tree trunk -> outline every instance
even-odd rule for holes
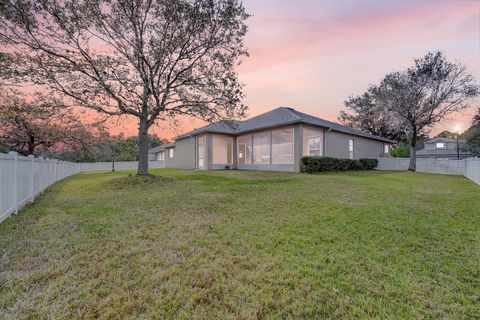
[[[137,175],[149,175],[148,162],[148,126],[147,119],[140,118],[139,131],[138,137],[139,145],[139,157],[138,168]]]
[[[414,130],[410,139],[410,156],[409,171],[416,171],[416,145],[417,137],[416,130]]]
[[[415,146],[410,146],[410,157],[409,170],[412,171],[416,171],[416,150]]]

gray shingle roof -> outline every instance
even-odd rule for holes
[[[430,140],[425,141],[424,143],[434,143],[438,141],[449,142],[455,142],[455,144],[457,140],[455,139],[439,137],[436,137]],[[461,144],[465,142],[466,141],[461,139],[459,140]]]
[[[171,147],[175,147],[175,143],[169,143],[171,144],[166,144],[155,147],[156,148],[149,149],[148,153],[152,154],[156,154],[157,153],[165,150],[166,148]]]
[[[284,107],[280,107],[244,121],[228,121],[224,120],[216,123],[210,124],[182,135],[176,137],[175,140],[197,135],[205,132],[220,133],[235,135],[243,134],[249,132],[264,129],[296,123],[304,123],[331,129],[332,130],[390,143],[394,143],[394,141],[381,137],[373,135],[363,131],[344,126],[334,122],[329,121],[303,113],[291,108]]]

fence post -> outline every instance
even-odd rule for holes
[[[9,152],[9,154],[13,156],[14,163],[13,170],[13,178],[14,176],[13,183],[13,192],[14,208],[14,212],[18,214],[18,181],[17,183],[18,177],[18,153],[16,152]]]
[[[55,182],[59,181],[58,171],[59,161],[57,160],[56,159],[54,163],[55,169]]]
[[[33,202],[35,194],[33,193],[35,192],[34,187],[34,156],[32,155],[27,156],[29,157],[31,162],[30,169],[30,180],[29,184],[30,190],[30,201]]]

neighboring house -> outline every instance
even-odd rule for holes
[[[438,137],[433,139],[429,140],[424,143],[424,149],[418,150],[416,154],[418,158],[445,159],[457,159],[457,140],[448,138]],[[459,155],[460,159],[464,159],[470,157],[471,153],[462,151],[462,147],[465,143],[465,140],[459,140],[459,148],[460,150]]]
[[[174,145],[174,143],[169,143],[171,144],[166,144],[158,146],[149,150],[148,153],[149,154],[148,157],[149,161],[164,161],[165,159],[165,149],[169,147],[173,147]]]
[[[244,121],[221,121],[211,124],[176,137],[174,143],[149,150],[154,154],[155,159],[164,160],[167,168],[206,170],[227,169],[241,169],[286,171],[299,172],[301,167],[300,162],[302,157],[306,155],[356,159],[371,157],[380,157],[388,155],[391,145],[394,141],[312,116],[287,107],[281,107]]]

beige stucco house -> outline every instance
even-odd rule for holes
[[[244,121],[222,121],[208,125],[176,137],[174,143],[158,147],[150,150],[151,159],[164,161],[167,168],[207,170],[232,169],[267,170],[299,172],[301,168],[301,158],[306,155],[356,159],[372,157],[380,157],[388,155],[391,145],[394,141],[309,115],[290,108],[281,107]]]

